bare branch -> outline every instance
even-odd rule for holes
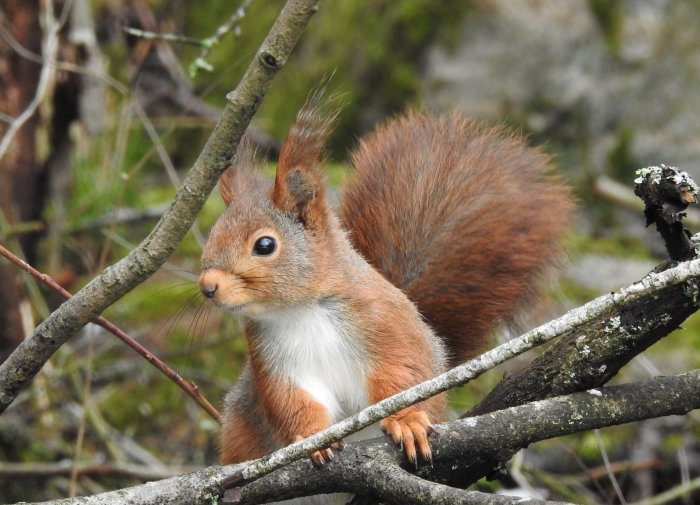
[[[210,71],[214,69],[207,59],[212,48],[219,44],[223,37],[228,33],[233,31],[234,35],[238,36],[240,32],[240,22],[245,16],[247,10],[253,0],[243,0],[236,10],[225,23],[218,27],[214,35],[207,38],[202,41],[202,49],[197,57],[189,67],[189,72],[190,76],[194,77],[199,69]]]
[[[182,474],[193,469],[173,468],[155,468],[151,465],[128,463],[111,462],[98,464],[83,464],[76,467],[76,471],[79,476],[123,476],[144,481],[164,479]],[[64,461],[53,463],[16,463],[0,462],[0,476],[16,478],[28,477],[33,478],[39,477],[46,478],[57,476],[69,476],[73,470],[73,463],[69,461]]]
[[[378,497],[384,503],[399,503],[403,505],[562,505],[573,505],[562,502],[556,502],[516,496],[504,496],[473,491],[468,491],[422,479],[395,465],[373,465],[373,472],[367,472],[366,478],[370,480],[366,483],[372,490],[379,490]]]
[[[123,27],[123,31],[129,35],[151,41],[154,40],[163,40],[165,41],[179,43],[201,47],[205,46],[205,40],[178,34],[147,31],[132,27]]]

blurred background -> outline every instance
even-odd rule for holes
[[[441,0],[361,0],[342,2],[322,1],[293,56],[276,79],[252,125],[255,141],[271,161],[298,109],[312,89],[333,73],[329,88],[345,104],[328,149],[330,182],[336,187],[347,174],[347,154],[360,136],[388,117],[410,107],[459,111],[524,132],[533,144],[543,144],[576,192],[581,209],[568,237],[561,271],[527,319],[529,325],[543,322],[589,300],[639,279],[666,257],[662,242],[645,224],[640,204],[632,192],[636,169],[661,163],[680,167],[700,181],[700,3],[665,0]],[[153,227],[203,146],[229,93],[242,75],[283,4],[280,0],[243,0],[235,2],[167,0],[1,0],[0,13],[0,242],[73,292],[132,249]],[[33,501],[114,489],[212,464],[216,461],[216,422],[159,372],[103,329],[89,325],[61,349],[0,419],[0,502]],[[620,503],[609,478],[614,474],[628,502],[638,502],[669,490],[695,489],[657,503],[692,503],[700,497],[700,417],[695,414],[606,429],[537,444],[517,456],[502,481],[479,483],[486,490],[524,489],[544,497],[583,503]],[[215,406],[238,374],[246,349],[235,322],[202,302],[196,286],[200,251],[208,230],[224,206],[214,193],[185,241],[160,272],[103,314],[197,385]],[[62,300],[5,260],[0,261],[0,360]],[[627,365],[617,379],[623,382],[700,366],[700,320],[692,317],[685,326]],[[492,372],[453,394],[453,409],[459,414],[484,395],[507,369],[524,366],[531,355]],[[124,27],[193,39],[185,41],[152,40],[125,32]],[[687,223],[692,232],[700,231],[700,219],[692,212]],[[217,38],[210,51],[192,42]],[[612,461],[612,469],[604,467],[603,449]]]

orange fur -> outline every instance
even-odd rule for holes
[[[250,355],[256,391],[258,392],[262,408],[279,441],[286,445],[295,441],[300,437],[305,438],[331,425],[331,420],[326,409],[312,398],[306,391],[284,381],[278,380],[266,373],[267,366],[263,363],[259,363],[259,357],[253,350]]]
[[[252,426],[238,414],[234,413],[226,418],[222,426],[220,437],[221,441],[220,446],[220,455],[219,459],[222,464],[231,464],[261,457],[266,454],[266,449],[269,444],[261,435],[259,431]]]

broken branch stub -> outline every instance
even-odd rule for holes
[[[635,181],[635,194],[641,198],[645,206],[644,212],[648,225],[655,223],[657,230],[661,235],[664,241],[671,260],[676,262],[689,260],[697,257],[697,252],[690,239],[691,234],[683,225],[682,220],[685,216],[684,211],[690,203],[697,203],[698,186],[686,172],[661,164],[663,165],[644,168],[637,171],[638,177]]]

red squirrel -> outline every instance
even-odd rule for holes
[[[227,208],[213,227],[202,256],[201,292],[218,306],[240,318],[250,351],[242,376],[226,396],[220,446],[222,465],[255,458],[318,432],[376,402],[444,372],[448,366],[480,353],[495,326],[510,319],[532,293],[537,274],[552,263],[559,251],[558,240],[568,224],[573,206],[571,192],[553,173],[549,157],[513,133],[453,114],[439,116],[413,110],[389,121],[361,140],[352,157],[353,178],[343,189],[339,211],[331,209],[325,190],[322,151],[336,115],[316,97],[302,107],[281,148],[274,183],[270,184],[257,174],[250,143],[243,141],[234,164],[223,175],[218,186]],[[433,424],[446,418],[446,396],[438,395],[381,420],[380,426],[414,463],[432,458],[428,438]],[[317,465],[333,459],[332,447],[310,455]]]

